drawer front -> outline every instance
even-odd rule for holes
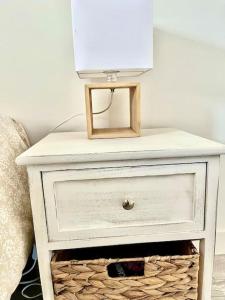
[[[43,172],[43,183],[49,240],[53,241],[94,238],[98,237],[121,236],[145,234],[193,231],[204,229],[204,214],[206,167],[206,163],[128,167],[117,168],[72,170],[48,172]],[[133,208],[127,210],[123,207],[126,200],[134,204]]]

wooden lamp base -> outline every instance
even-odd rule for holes
[[[111,82],[109,83],[105,83],[89,84],[85,86],[86,108],[87,127],[88,137],[90,139],[119,138],[132,137],[136,137],[140,136],[140,83],[117,83]],[[94,128],[93,122],[92,97],[92,91],[98,89],[129,89],[130,101],[130,112],[129,110],[130,118],[130,126],[123,128]]]

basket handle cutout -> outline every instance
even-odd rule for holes
[[[127,261],[121,262],[122,261],[118,262],[112,263],[107,266],[108,276],[112,278],[123,277],[139,277],[144,276],[145,262],[143,261]]]

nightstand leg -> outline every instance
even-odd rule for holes
[[[46,222],[44,201],[42,185],[41,173],[34,168],[30,168],[28,172],[29,176],[30,191],[31,199],[31,203],[33,215],[33,221],[35,232],[35,236],[37,248],[38,261],[41,281],[43,297],[43,300],[54,300],[54,296],[50,265],[51,257],[51,252],[48,248],[48,235],[46,226]]]
[[[208,161],[207,176],[206,202],[205,211],[205,229],[206,237],[200,241],[200,262],[199,285],[199,300],[211,300],[212,289],[213,269],[215,250],[216,223],[217,205],[218,192],[219,174],[219,170],[220,162],[218,157],[213,157]]]
[[[43,300],[54,300],[54,296],[52,283],[52,279],[50,266],[51,258],[51,252],[47,251],[43,251],[39,249],[38,254],[38,261],[40,273],[41,284],[42,288]]]
[[[211,300],[212,283],[213,275],[214,252],[214,243],[211,238],[211,240],[207,239],[204,239],[200,241],[200,262],[199,283],[199,300]]]

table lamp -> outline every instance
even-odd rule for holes
[[[81,79],[94,78],[105,78],[105,82],[85,85],[87,128],[89,138],[105,138],[132,137],[140,135],[140,83],[120,82],[117,81],[119,77],[125,77],[138,76],[149,70],[153,67],[153,0],[72,0],[72,19],[75,65],[75,69]],[[113,94],[116,89],[129,89],[130,117],[130,126],[125,128],[94,128],[93,119],[93,115],[103,113],[111,107],[113,100]],[[110,101],[102,111],[96,112],[93,111],[93,90],[105,89],[110,91]]]

